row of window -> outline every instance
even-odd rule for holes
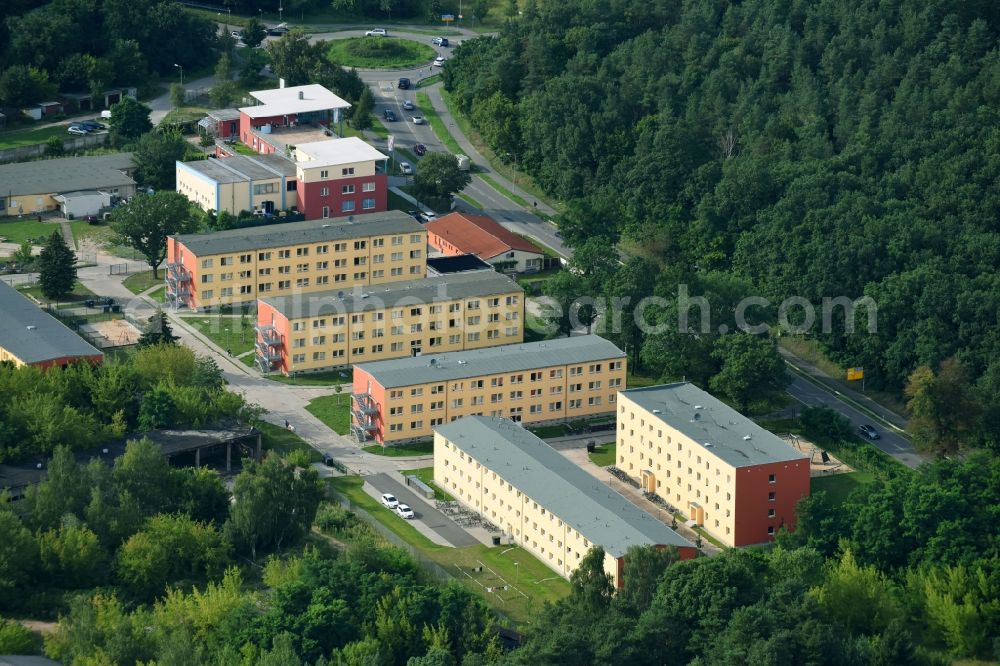
[[[355,194],[355,184],[346,184],[341,186],[341,194],[344,195]],[[366,182],[362,184],[362,192],[368,193],[376,190],[376,182]],[[320,189],[320,195],[325,197],[330,195],[330,188],[325,186]]]
[[[340,211],[342,213],[347,213],[354,212],[357,208],[355,200],[341,200]],[[373,210],[376,206],[376,200],[373,198],[363,198],[361,204],[361,210]],[[331,210],[330,206],[323,206],[322,208],[321,217],[325,219],[331,217]]]
[[[303,246],[294,248],[294,256],[299,257],[308,256],[312,253],[319,255],[329,254],[332,249],[336,253],[346,252],[351,245],[355,251],[368,249],[368,240],[357,240],[350,243],[346,242],[326,243],[313,246]],[[248,264],[253,262],[253,254],[248,252],[243,254],[218,257],[220,267],[237,264]],[[269,261],[273,258],[283,259],[292,257],[293,249],[286,249],[257,251],[257,261]],[[202,269],[213,268],[216,257],[209,257],[201,260],[200,264]],[[409,244],[424,244],[423,234],[410,234]],[[392,246],[400,246],[404,244],[405,236],[401,235],[390,236]],[[384,247],[386,237],[371,238],[371,247]],[[398,255],[393,254],[394,261]]]

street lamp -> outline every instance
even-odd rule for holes
[[[516,586],[519,582],[519,562],[514,562],[516,575],[516,580],[515,584]]]
[[[183,80],[183,67],[175,62],[174,66],[180,69],[180,82],[183,88],[184,83]]]

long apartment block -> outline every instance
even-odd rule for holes
[[[683,382],[623,391],[618,398],[616,450],[618,468],[639,481],[644,491],[657,494],[730,547],[770,542],[781,527],[795,528],[795,504],[809,493],[810,464],[806,456],[779,438],[693,384]]]
[[[682,560],[696,556],[696,549],[691,543],[563,456],[543,441],[510,420],[495,417],[469,416],[437,428],[434,435],[434,482],[498,527],[514,541],[533,554],[563,577],[569,577],[592,547],[599,546],[605,551],[604,568],[619,590],[622,586],[624,560],[630,547],[676,547]]]
[[[433,353],[452,352],[523,342],[524,293],[512,278],[490,271],[469,273],[439,276],[348,290],[319,292],[258,300],[256,358],[261,371],[287,374],[322,371],[360,363]]]
[[[202,310],[250,302],[262,297],[298,294],[406,281],[426,277],[427,232],[411,216],[399,211],[387,211],[340,220],[315,220],[206,233],[169,236],[167,244],[166,279],[168,303],[176,309]]]
[[[469,415],[504,417],[528,424],[556,423],[614,413],[617,394],[626,384],[626,355],[612,343],[596,335],[582,336],[359,364],[354,366],[352,404],[352,432],[359,441],[374,440],[386,446],[431,437],[434,428]]]

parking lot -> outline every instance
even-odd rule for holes
[[[455,547],[460,547],[474,545],[481,542],[470,533],[434,506],[433,500],[428,500],[414,493],[392,475],[385,473],[365,477],[365,481],[377,491],[377,496],[386,493],[394,495],[401,503],[408,504],[413,510],[415,514],[414,523],[418,523],[429,530],[435,533],[437,542],[443,542]]]

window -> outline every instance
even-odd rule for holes
[[[411,244],[416,243],[420,243],[422,240],[422,235],[420,234],[411,234],[410,238],[410,242]]]
[[[772,502],[775,501],[776,497],[776,493],[774,492],[769,492],[768,496],[768,500]]]
[[[325,206],[322,208],[322,212],[321,217],[325,219],[330,217],[330,210],[329,206]]]
[[[343,185],[341,189],[342,194],[355,194],[355,187],[352,183],[347,185]]]
[[[343,168],[342,171],[342,175],[345,176],[350,175],[354,175],[355,171],[355,167],[349,167],[347,168]]]
[[[376,208],[376,200],[373,198],[364,198],[362,201],[362,208],[366,210],[370,210]]]
[[[240,288],[240,294],[243,295],[247,295],[252,293],[252,285],[242,285]]]
[[[362,186],[362,192],[374,192],[376,187],[375,182],[365,182]]]
[[[201,276],[201,283],[205,284],[212,283],[213,281],[213,275],[209,274],[206,274]]]
[[[329,195],[329,188],[327,187],[323,187],[320,192],[321,196],[325,196],[324,197]]]
[[[202,260],[201,264],[201,268],[205,269],[206,268],[212,268],[213,266],[213,259],[209,258],[210,259],[206,259]]]
[[[768,478],[768,482],[771,483],[776,483],[776,475],[774,474],[770,474]]]
[[[320,173],[320,178],[325,179],[329,177],[329,171],[327,170],[321,170]]]
[[[258,255],[258,260],[261,261],[267,261],[271,259],[272,255],[273,254],[269,251],[267,252],[259,252]]]
[[[768,512],[768,517],[771,518],[775,517],[776,513],[775,514],[775,509],[769,509]]]
[[[479,301],[477,300],[473,300],[468,302],[466,306],[468,310],[474,310],[479,309]]]
[[[267,194],[274,193],[276,188],[274,183],[268,183],[264,184],[258,184],[254,185],[253,190],[255,195],[263,194]]]
[[[773,536],[775,534],[775,530],[774,526],[769,526],[767,529],[767,533],[769,536]],[[727,534],[729,530],[727,527]]]
[[[367,245],[367,242],[362,240],[363,241],[355,241],[353,245],[354,249],[357,250],[361,250],[366,249]]]
[[[355,200],[346,200],[341,202],[341,212],[350,212],[355,210]]]

